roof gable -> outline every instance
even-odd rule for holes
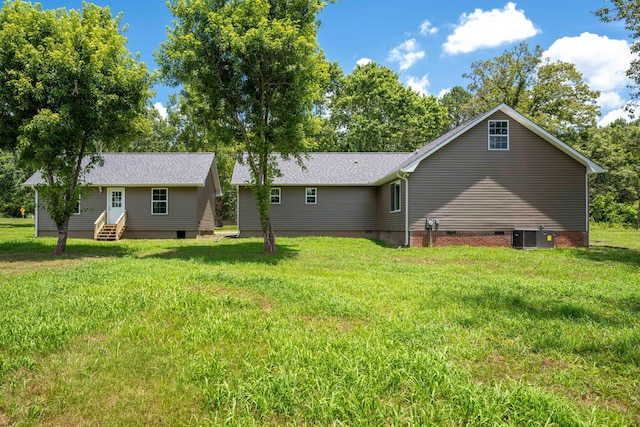
[[[604,169],[577,151],[537,125],[527,118],[505,104],[502,104],[466,122],[454,129],[450,131],[418,150],[400,166],[400,171],[406,173],[411,173],[424,160],[463,134],[477,125],[482,123],[497,112],[501,111],[520,124],[573,159],[585,166],[588,174],[604,173]]]
[[[204,186],[209,173],[213,175],[216,195],[221,195],[221,190],[214,153],[102,153],[103,164],[94,166],[83,178],[83,182],[95,186],[151,186],[155,185],[170,186]],[[29,186],[45,184],[40,172],[36,172],[24,184]]]

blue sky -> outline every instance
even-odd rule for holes
[[[621,108],[629,99],[628,80],[624,74],[631,59],[629,34],[620,23],[602,24],[592,12],[606,4],[603,0],[566,0],[478,1],[452,0],[445,2],[422,0],[339,0],[324,9],[319,18],[322,22],[318,37],[320,45],[329,60],[337,61],[347,75],[359,62],[374,61],[395,70],[404,84],[422,93],[438,95],[456,85],[467,87],[468,81],[461,74],[471,71],[471,62],[493,58],[524,40],[532,47],[539,44],[551,59],[574,63],[592,89],[601,91],[600,103],[602,112],[601,125],[623,116]],[[172,17],[162,0],[93,0],[99,6],[109,6],[113,14],[123,11],[123,23],[128,24],[129,50],[139,53],[150,70],[156,69],[153,53],[166,37],[166,28],[171,25]],[[82,0],[41,0],[43,7],[47,9],[62,7],[69,9],[81,9]],[[157,87],[154,102],[165,105],[173,88]]]

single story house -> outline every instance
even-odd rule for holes
[[[68,229],[70,237],[90,238],[104,240],[116,240],[123,236],[127,238],[189,238],[214,233],[216,198],[222,195],[214,153],[103,153],[103,165],[97,165],[84,176],[83,182],[90,186],[90,192],[79,200],[76,212],[70,219]],[[57,236],[57,228],[47,213],[46,207],[38,198],[38,188],[46,184],[38,171],[23,184],[34,188],[36,201],[35,224],[35,236]]]
[[[536,246],[536,238],[540,246],[585,247],[589,245],[589,177],[605,170],[519,113],[503,104],[463,124],[412,153],[310,153],[302,168],[293,160],[278,160],[281,175],[275,179],[271,194],[271,219],[276,236],[320,235],[365,237],[380,239],[396,245],[416,246],[459,245],[504,246]],[[247,166],[238,161],[235,166],[231,183],[237,187],[237,218],[240,237],[261,235],[259,217],[249,185],[251,178]]]

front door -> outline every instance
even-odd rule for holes
[[[109,188],[107,196],[108,196],[107,205],[107,224],[115,224],[119,218],[125,211],[125,188]]]

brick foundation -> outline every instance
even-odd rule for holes
[[[435,247],[440,246],[472,246],[495,247],[511,247],[513,244],[513,235],[511,230],[507,230],[501,235],[494,232],[469,232],[465,231],[461,232],[449,233],[445,231],[434,231],[431,235],[431,245]],[[560,248],[581,247],[589,247],[588,232],[560,231],[556,233],[556,247]],[[427,231],[412,231],[410,238],[410,247],[425,247],[429,246],[429,239]]]
[[[556,232],[556,247],[561,248],[586,247],[589,247],[589,235],[587,232],[567,231]]]

